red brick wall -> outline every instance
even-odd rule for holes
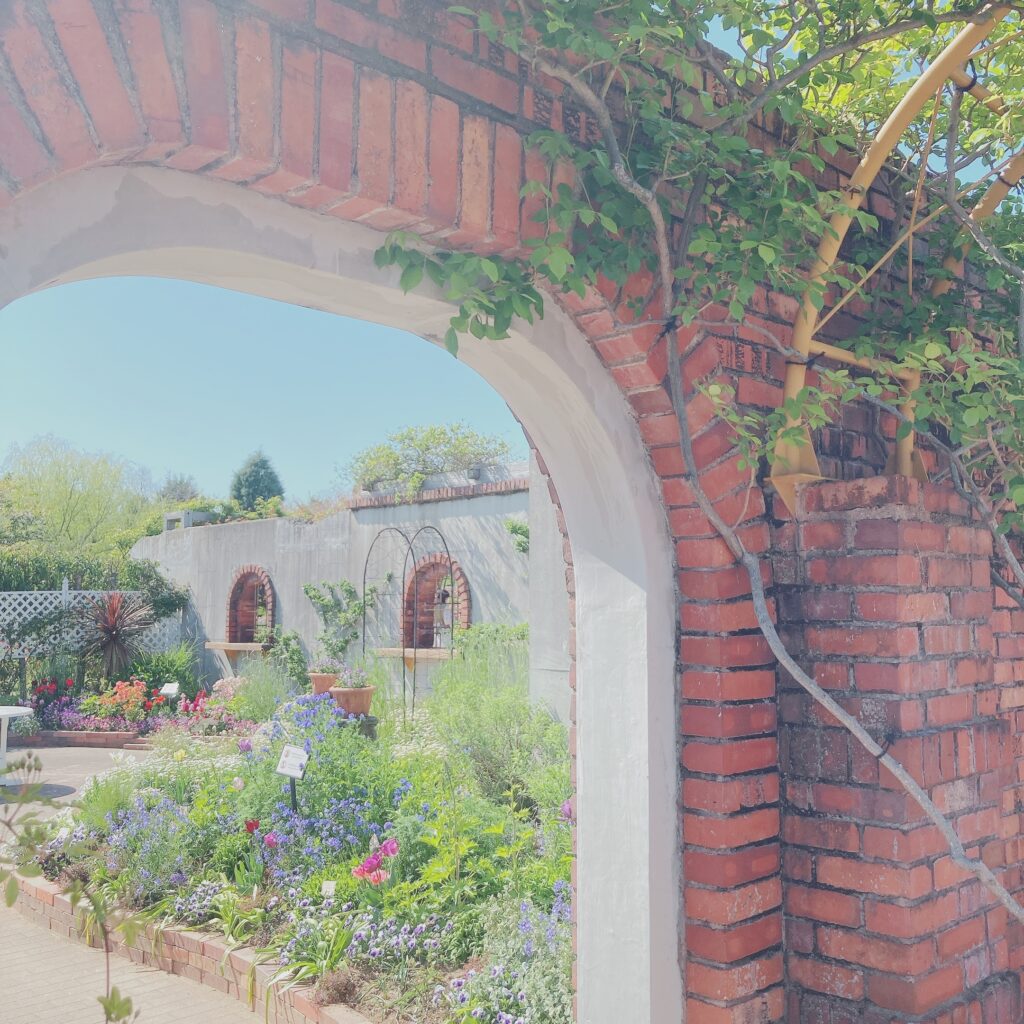
[[[1000,874],[1006,860],[1002,794],[1015,777],[1014,745],[1007,722],[997,715],[1000,694],[992,673],[991,537],[950,490],[898,477],[805,488],[796,517],[776,530],[777,543],[793,552],[791,577],[778,593],[790,643],[812,675],[906,767],[950,820],[972,857],[979,857]],[[1011,946],[1020,942],[1004,908],[976,880],[952,863],[945,840],[891,775],[794,682],[783,676],[779,694],[783,808],[783,866],[789,1020],[803,1022],[979,1021],[988,1024],[1019,1019],[1019,978],[1010,970]]]

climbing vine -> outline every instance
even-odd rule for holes
[[[1021,204],[1008,196],[990,224],[969,213],[993,178],[1015,186],[1024,165],[1014,152],[1024,134],[1024,54],[1018,4],[955,0],[671,0],[667,3],[513,0],[485,9],[453,8],[475,21],[482,34],[565,86],[563,101],[577,106],[597,129],[595,145],[580,145],[558,133],[540,132],[525,141],[547,159],[550,175],[523,188],[540,229],[523,257],[501,260],[429,252],[394,235],[377,255],[380,266],[401,265],[403,288],[415,287],[425,271],[459,307],[445,341],[454,352],[461,332],[497,339],[507,336],[513,314],[529,321],[542,314],[541,288],[580,294],[609,283],[624,289],[636,318],[658,324],[675,352],[681,326],[717,328],[743,321],[759,286],[807,302],[823,325],[845,306],[858,315],[836,333],[839,344],[872,361],[874,372],[826,365],[777,411],[743,408],[728,383],[709,382],[703,389],[736,434],[744,465],[761,473],[776,455],[778,438],[806,444],[809,429],[835,421],[846,403],[864,399],[890,416],[900,437],[914,429],[938,454],[941,467],[993,532],[1001,565],[995,579],[1024,606],[1024,571],[1005,535],[1020,523],[1024,503],[1024,267],[1019,266]],[[1019,921],[1024,911],[985,864],[969,857],[949,821],[908,771],[798,665],[779,636],[766,598],[760,564],[700,485],[678,359],[668,359],[668,387],[680,428],[683,463],[698,506],[748,575],[757,622],[780,666],[893,774],[945,838],[954,861],[979,879]],[[883,222],[829,175],[828,157],[852,170],[901,98],[955,35],[970,24],[989,29],[952,85],[938,87],[932,104],[913,118],[876,185],[888,214]],[[817,261],[817,248],[838,212],[853,221],[836,261]],[[761,324],[764,340],[791,362],[811,360],[788,346],[785,332]],[[981,79],[998,81],[999,94],[974,90]]]

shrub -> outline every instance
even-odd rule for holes
[[[280,662],[256,657],[244,659],[239,670],[245,681],[228,701],[229,710],[237,719],[259,722],[270,720],[279,706],[297,694],[297,686]]]
[[[19,736],[32,736],[37,734],[42,727],[41,722],[34,712],[33,714],[14,718],[9,725],[9,730],[12,735]]]
[[[446,664],[438,674],[427,707],[436,734],[456,756],[466,761],[485,796],[495,800],[519,799],[526,793],[534,802],[540,795],[549,809],[569,796],[567,782],[558,790],[552,788],[550,775],[543,766],[554,765],[568,779],[568,734],[545,710],[531,705],[528,690],[528,660],[524,634],[504,633],[498,643],[473,627],[462,642],[462,656]],[[542,783],[537,794],[528,793],[533,782]]]
[[[489,966],[483,970],[472,970],[435,989],[435,1005],[446,1005],[455,1011],[457,1020],[500,1024],[504,1021],[528,1021],[532,1024],[572,1024],[573,1016],[571,977],[572,952],[571,931],[571,909],[568,886],[560,883],[550,910],[539,910],[529,900],[494,902],[485,914],[484,956]]]
[[[147,680],[152,688],[159,689],[168,684],[177,683],[180,687],[180,692],[190,699],[194,698],[199,686],[199,681],[196,671],[196,650],[194,644],[182,642],[168,650],[159,652],[144,652],[137,656],[132,664],[131,672],[133,676]]]
[[[154,623],[153,609],[141,595],[116,591],[95,599],[90,599],[82,617],[88,631],[83,647],[85,655],[101,657],[105,676],[112,678],[121,673],[142,653],[141,644],[142,636]]]
[[[475,466],[500,464],[508,461],[511,452],[508,444],[499,437],[480,434],[459,423],[454,424],[407,428],[388,435],[386,442],[369,448],[356,455],[348,469],[348,475],[357,487],[371,489],[378,485],[391,486],[410,497],[416,494],[428,475],[466,471]]]

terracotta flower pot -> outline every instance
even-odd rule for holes
[[[362,716],[369,715],[375,687],[367,686],[357,688],[332,686],[329,691],[334,699],[337,706],[350,715]]]
[[[313,695],[317,695],[329,692],[336,685],[338,678],[338,673],[308,673],[312,686]]]

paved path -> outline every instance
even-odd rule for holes
[[[30,751],[38,755],[42,763],[42,796],[59,806],[41,808],[41,816],[46,817],[56,812],[61,806],[77,799],[84,784],[89,778],[111,768],[114,763],[112,755],[125,756],[138,760],[148,756],[148,752],[111,750],[107,748],[88,748],[60,747],[56,748],[38,748]],[[12,769],[12,764],[28,752],[23,748],[14,748],[8,751],[8,768]],[[4,787],[0,787],[0,803],[3,802]],[[17,777],[12,770],[9,777]]]
[[[5,1024],[102,1024],[102,1011],[95,998],[103,991],[104,959],[101,951],[65,939],[24,918],[19,912],[0,905],[0,1020]],[[257,1018],[245,1005],[228,996],[188,980],[114,956],[111,960],[112,982],[140,1011],[139,1024],[252,1024]]]

